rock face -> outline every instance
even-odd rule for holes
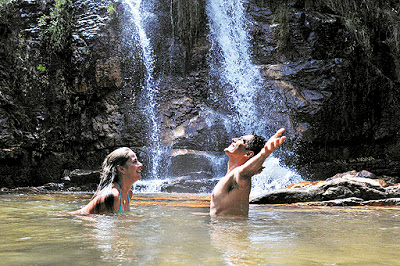
[[[365,42],[358,42],[354,39],[362,40],[357,32],[352,31],[346,21],[352,21],[328,0],[325,7],[317,8],[318,4],[314,0],[308,8],[299,1],[288,1],[285,9],[279,5],[269,4],[264,1],[264,6],[256,6],[249,3],[250,14],[255,21],[251,28],[253,33],[254,49],[268,85],[276,89],[282,100],[281,116],[287,116],[287,122],[282,124],[291,126],[289,136],[293,141],[295,156],[285,156],[286,163],[294,166],[305,178],[324,179],[336,173],[354,169],[358,170],[369,169],[379,175],[397,175],[399,171],[399,140],[396,128],[400,124],[393,119],[399,115],[398,101],[399,91],[398,60],[393,58],[397,52],[378,40],[373,29],[368,30]],[[365,6],[361,5],[357,7],[360,13],[347,6],[348,13],[360,18],[366,10]],[[384,21],[370,23],[385,32]],[[271,28],[271,17],[280,24],[275,28]],[[270,38],[278,33],[286,38]],[[381,56],[389,58],[386,67]],[[399,15],[392,12],[393,18],[399,19]],[[383,38],[390,42],[390,33]],[[373,68],[379,72],[369,71]],[[286,22],[288,27],[282,27]]]
[[[132,113],[135,103],[135,92],[132,87],[124,86],[123,51],[120,34],[122,26],[120,17],[116,12],[122,12],[121,5],[114,1],[12,1],[2,7],[1,34],[1,73],[2,86],[0,91],[1,99],[0,114],[2,118],[1,127],[1,150],[0,185],[9,187],[29,185],[39,185],[50,182],[59,182],[65,170],[99,168],[104,156],[116,146],[143,147],[144,143],[140,137],[143,131],[140,126],[131,126],[133,121],[139,124],[143,119],[140,115]]]
[[[255,204],[287,204],[305,202],[309,205],[327,205],[332,206],[336,205],[340,206],[351,205],[398,205],[400,196],[400,183],[391,184],[376,178],[375,175],[367,171],[356,172],[352,171],[337,175],[324,181],[317,181],[311,182],[307,181],[293,184],[285,188],[261,195],[251,199],[250,203]],[[392,182],[395,180],[388,180],[387,181]]]
[[[145,74],[140,48],[127,37],[129,14],[122,2],[115,0],[78,0],[74,1],[48,0],[3,1],[0,9],[0,186],[14,187],[59,182],[64,172],[79,169],[98,170],[105,155],[118,146],[132,147],[146,167],[150,160],[148,132],[149,128],[142,104],[141,90]],[[380,20],[371,23],[366,16],[359,20],[349,21],[344,12],[328,4],[309,4],[313,1],[277,1],[249,0],[244,2],[247,18],[246,25],[250,38],[253,61],[259,68],[264,80],[264,89],[276,98],[271,107],[271,124],[287,128],[287,142],[276,154],[307,179],[322,180],[338,172],[367,169],[379,175],[397,175],[400,171],[400,143],[398,134],[400,109],[399,60],[398,42],[391,34],[398,31],[398,24],[388,22],[399,17],[399,5],[387,0],[381,8],[371,9]],[[171,148],[169,161],[174,167],[168,170],[177,178],[199,174],[206,178],[216,173],[212,155],[223,151],[233,134],[224,125],[226,110],[210,96],[211,89],[218,94],[219,87],[210,80],[208,58],[212,44],[209,38],[208,20],[205,0],[147,1],[152,14],[146,17],[150,22],[146,27],[154,53],[154,71],[160,91],[156,96],[163,145]],[[352,14],[356,17],[369,13],[361,3]],[[200,169],[189,171],[187,161],[195,162]],[[175,154],[181,149],[190,150],[191,154]]]

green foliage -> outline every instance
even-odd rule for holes
[[[375,62],[379,53],[384,49],[386,54],[388,54],[395,59],[397,80],[400,78],[400,1],[368,0],[359,1],[349,0],[304,0],[304,8],[309,11],[326,13],[338,16],[342,21],[349,35],[348,42],[350,50],[359,54],[363,53],[362,57],[367,59],[367,62],[377,73],[384,63],[380,62]],[[271,0],[269,4],[274,13],[274,23],[278,24],[279,29],[278,33],[277,48],[279,52],[290,52],[292,43],[289,24],[290,22],[290,11],[287,1],[278,2],[275,0]],[[264,4],[262,0],[257,0],[260,4]]]
[[[56,0],[53,8],[48,16],[44,15],[40,18],[39,22],[39,26],[42,30],[41,35],[44,40],[48,42],[49,47],[53,53],[62,53],[68,48],[71,36],[72,29],[73,23],[73,6],[71,0]]]
[[[371,53],[373,48],[372,46],[372,42],[382,42],[390,45],[393,51],[400,51],[400,1],[388,1],[366,0],[361,1],[343,0],[327,0],[323,1],[319,0],[308,0],[309,4],[308,3],[309,8],[319,11],[329,11],[343,18],[346,28],[353,37],[356,45],[360,45],[367,53]]]
[[[40,63],[37,67],[38,70],[42,72],[45,72],[46,71],[46,67],[41,64]]]
[[[337,114],[331,124],[336,124],[341,130],[335,130],[337,139],[346,139],[348,132],[367,138],[376,140],[378,131],[383,129],[387,130],[385,137],[397,135],[398,121],[397,117],[400,96],[398,86],[400,79],[400,2],[391,0],[364,0],[360,1],[348,0],[305,0],[305,8],[311,11],[331,14],[336,16],[340,19],[346,30],[346,48],[349,52],[344,55],[350,64],[348,70],[337,84],[339,88],[335,92],[339,104],[326,110],[327,114],[321,116],[330,116],[331,112]]]
[[[400,78],[400,64],[399,60],[400,56],[400,1],[365,0],[361,1],[345,0],[307,0],[309,8],[313,10],[332,13],[341,17],[345,26],[351,37],[350,41],[353,49],[357,49],[362,51],[367,59],[369,58],[368,62],[375,70],[378,74],[384,62],[375,62],[377,54],[381,53],[382,48],[386,49],[385,53],[390,55],[396,58],[394,63],[397,64],[397,79]]]
[[[110,3],[107,7],[107,13],[110,17],[115,15],[116,14],[116,10],[114,5]]]
[[[36,99],[37,103],[41,98],[42,90],[48,86],[48,74],[45,65],[34,63],[44,59],[39,58],[39,53],[32,51],[32,47],[29,46],[30,40],[19,36],[18,40],[11,41],[5,44],[5,48],[7,52],[7,55],[4,59],[6,63],[4,64],[14,66],[10,70],[10,77],[9,82],[13,89],[14,97],[19,100],[22,104],[27,105],[31,104],[32,99]]]

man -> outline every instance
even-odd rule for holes
[[[249,209],[249,198],[251,187],[251,177],[261,172],[263,168],[262,166],[267,157],[285,141],[285,136],[281,136],[285,129],[281,128],[266,143],[264,138],[256,135],[248,135],[233,139],[231,145],[224,150],[229,158],[227,173],[216,185],[212,193],[210,211],[211,216],[227,215],[238,216],[247,216]]]

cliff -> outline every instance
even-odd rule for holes
[[[123,2],[111,0],[92,1],[80,0],[8,0],[0,3],[0,135],[0,186],[14,187],[59,182],[64,175],[74,169],[98,169],[105,155],[117,146],[128,146],[133,148],[146,166],[150,160],[147,118],[143,111],[141,92],[144,75],[144,68],[139,49],[126,33],[130,17]],[[400,171],[400,145],[398,132],[400,108],[399,69],[400,52],[399,31],[399,4],[393,1],[364,1],[357,5],[350,1],[275,1],[249,0],[244,2],[253,60],[263,75],[265,91],[274,95],[274,102],[269,103],[271,124],[287,128],[288,142],[277,155],[289,166],[295,168],[306,179],[322,180],[339,172],[366,169],[378,175],[398,175]],[[201,156],[201,152],[218,153],[229,143],[231,135],[223,126],[222,118],[226,112],[210,93],[222,89],[211,81],[208,56],[211,46],[205,0],[146,1],[153,15],[147,18],[150,22],[146,28],[154,51],[154,71],[159,87],[157,97],[163,144],[172,148],[175,153],[181,149],[192,150],[189,154],[171,154],[169,174],[190,175],[190,170],[177,170],[185,160],[200,160],[197,164],[207,176],[216,172]],[[207,123],[212,116],[213,124]]]

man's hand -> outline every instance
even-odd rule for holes
[[[271,153],[283,143],[286,138],[285,136],[280,137],[284,131],[286,129],[282,128],[281,128],[267,141],[264,147],[267,153],[271,154]]]
[[[281,136],[285,129],[281,128],[267,141],[265,145],[263,150],[251,158],[245,163],[240,167],[239,174],[239,179],[246,179],[250,178],[254,175],[260,173],[263,169],[263,164],[267,157],[276,149],[283,143],[286,138],[285,136]]]

